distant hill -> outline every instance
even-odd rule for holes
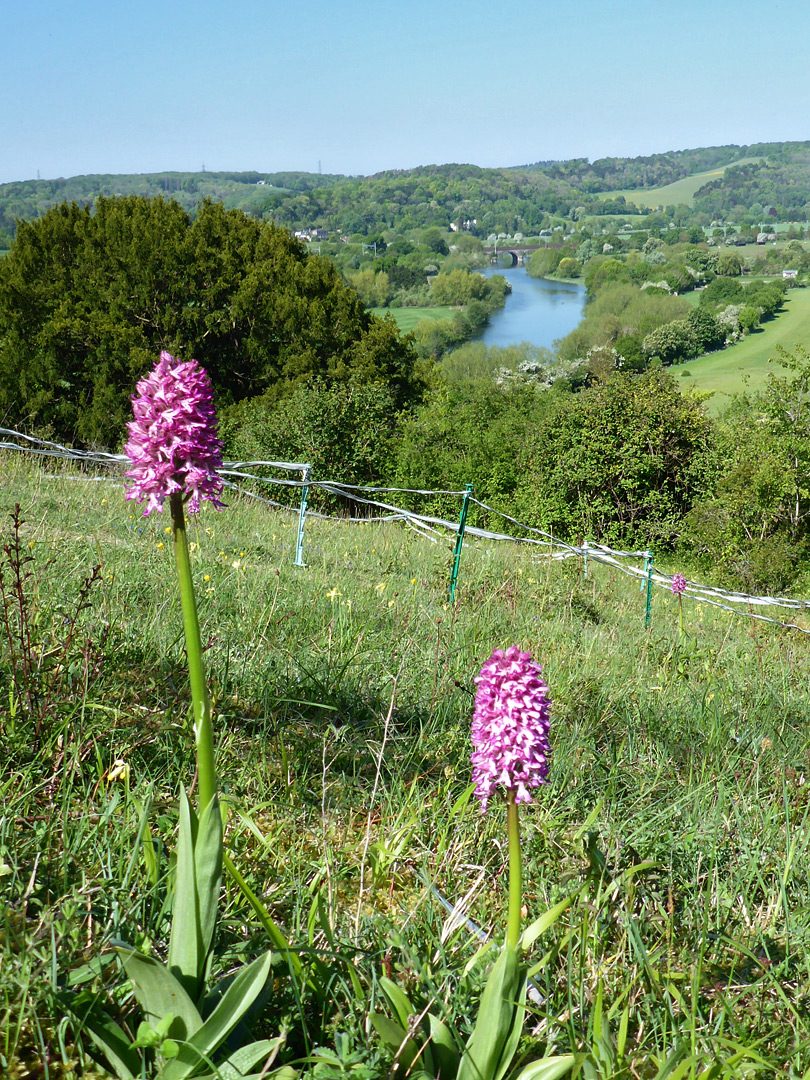
[[[132,195],[151,197],[171,197],[189,211],[195,210],[199,202],[205,199],[224,203],[228,208],[239,207],[250,213],[261,212],[269,192],[289,194],[309,191],[314,187],[327,187],[344,177],[296,172],[261,173],[257,172],[167,172],[147,174],[93,174],[47,180],[24,180],[0,185],[0,247],[3,233],[13,235],[16,219],[30,220],[41,216],[49,209],[63,202],[75,202],[79,205],[88,205],[101,195],[110,197]]]
[[[9,245],[17,219],[36,219],[56,204],[70,200],[86,206],[100,196],[137,195],[172,197],[191,213],[207,198],[291,229],[324,228],[332,238],[338,233],[367,237],[394,229],[398,234],[430,227],[468,229],[480,236],[502,231],[532,234],[547,226],[550,215],[562,222],[602,216],[646,213],[658,205],[686,207],[678,223],[708,224],[712,219],[775,218],[782,221],[810,220],[810,141],[699,148],[633,158],[578,159],[495,169],[466,164],[432,165],[359,177],[293,172],[170,172],[134,175],[92,175],[53,180],[30,180],[0,185],[0,247]]]
[[[755,158],[744,158],[725,166],[688,176],[663,186],[647,189],[628,189],[609,192],[614,197],[623,196],[629,202],[642,209],[650,209],[678,205],[693,206],[696,193],[711,183],[720,180],[728,169],[742,165],[762,165],[764,160]],[[598,194],[608,195],[607,191]]]

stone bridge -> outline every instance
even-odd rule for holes
[[[553,245],[539,244],[535,245],[511,244],[505,243],[502,245],[484,246],[484,250],[493,264],[497,263],[499,257],[511,256],[511,266],[523,265],[526,258],[538,249]]]

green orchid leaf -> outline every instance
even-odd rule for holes
[[[399,1022],[406,1031],[411,1029],[411,1019],[414,1015],[415,1011],[409,999],[402,989],[388,977],[382,976],[379,981],[380,986],[388,1000]],[[434,1062],[430,1043],[425,1034],[424,1039],[421,1032],[416,1032],[422,1045],[420,1051],[420,1066],[432,1076],[434,1073]]]
[[[130,1046],[130,1039],[121,1027],[104,1012],[95,1002],[95,998],[84,994],[78,995],[58,994],[58,1000],[66,1012],[76,1018],[78,1030],[89,1035],[95,1045],[104,1055],[107,1064],[119,1080],[132,1080],[141,1075],[141,1064],[139,1056]]]
[[[224,1062],[217,1064],[218,1080],[242,1080],[255,1067],[261,1064],[264,1072],[273,1061],[284,1044],[286,1038],[282,1035],[274,1038],[257,1041],[236,1050]]]
[[[168,968],[192,1000],[197,1000],[204,958],[194,858],[194,851],[198,824],[196,815],[188,800],[185,789],[181,788],[179,806],[179,824],[168,958]]]
[[[395,1053],[406,1038],[407,1032],[401,1025],[384,1014],[373,1012],[369,1014],[369,1019],[381,1042]]]
[[[177,858],[168,963],[169,968],[193,1000],[197,1000],[216,925],[222,870],[222,823],[219,802],[216,796],[202,812],[199,821],[188,801],[185,790],[181,788]]]
[[[417,1044],[397,1022],[382,1014],[372,1013],[370,1017],[370,1021],[381,1041],[388,1049],[394,1052],[397,1065],[397,1075],[413,1077],[413,1067],[416,1061],[421,1058],[420,1048]]]
[[[181,1048],[178,1056],[164,1067],[162,1080],[179,1080],[192,1075],[203,1065],[210,1062],[211,1057],[227,1038],[250,1008],[264,988],[272,968],[273,953],[267,952],[242,969],[234,979],[209,1017],[187,1041]]]
[[[189,1038],[202,1027],[202,1018],[180,982],[158,960],[118,945],[116,950],[133,987],[134,994],[143,1011],[145,1020],[154,1027],[170,1014],[175,1017],[166,1035],[182,1041]]]
[[[222,818],[218,797],[214,797],[200,815],[194,851],[195,875],[199,907],[200,929],[203,954],[199,973],[202,975],[204,964],[212,946],[218,913],[222,874],[223,833]]]
[[[544,1059],[530,1063],[520,1072],[516,1080],[555,1080],[566,1075],[574,1066],[579,1059],[574,1055],[563,1055]]]
[[[399,1022],[404,1029],[408,1029],[411,1017],[415,1012],[409,999],[402,989],[392,980],[386,976],[380,976],[379,984],[390,1004]]]
[[[477,1019],[460,1064],[457,1080],[501,1080],[509,1068],[521,1035],[525,1011],[526,975],[515,948],[504,946],[489,976],[482,995]]]
[[[443,1080],[453,1080],[458,1071],[461,1054],[453,1034],[444,1022],[433,1014],[429,1014],[428,1019],[430,1030],[430,1047],[435,1065],[435,1075]]]

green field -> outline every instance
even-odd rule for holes
[[[400,329],[404,333],[412,331],[418,323],[424,320],[438,321],[454,317],[459,309],[449,306],[434,307],[382,308],[375,308],[371,309],[374,314],[380,317],[390,314],[394,317]]]
[[[746,158],[714,170],[696,174],[662,187],[649,189],[631,189],[599,193],[604,198],[614,198],[620,195],[625,197],[628,202],[632,202],[639,207],[655,209],[660,206],[666,206],[683,204],[691,206],[696,192],[708,182],[720,178],[729,166],[749,163],[758,159]]]
[[[303,567],[293,565],[298,519],[231,491],[221,514],[206,507],[189,525],[230,858],[240,874],[223,880],[212,980],[224,979],[267,951],[269,927],[285,950],[250,1018],[249,1038],[280,1041],[275,1080],[377,1080],[400,1075],[392,1066],[409,1024],[421,1046],[433,1045],[423,1011],[442,1014],[449,1054],[468,1040],[496,948],[483,951],[476,927],[499,946],[507,913],[506,807],[496,798],[484,815],[471,790],[470,731],[476,675],[493,649],[518,644],[542,663],[552,705],[550,781],[522,809],[524,927],[537,920],[527,959],[534,979],[518,1063],[569,1052],[588,1056],[588,1069],[564,1075],[598,1080],[805,1078],[810,1068],[810,841],[806,755],[810,705],[807,635],[683,597],[682,609],[666,582],[654,589],[649,630],[639,583],[610,565],[543,559],[534,545],[466,536],[455,604],[447,603],[453,537],[434,542],[399,523],[307,519]],[[167,513],[146,518],[124,498],[121,477],[94,483],[74,466],[5,453],[0,498],[0,679],[3,755],[0,777],[0,1076],[98,1080],[90,1025],[71,1023],[64,1006],[99,1002],[118,1025],[122,1050],[151,1036],[110,945],[123,940],[138,948],[144,970],[163,970],[172,911],[172,862],[177,846],[179,788],[193,784],[195,753],[182,625]],[[153,1047],[126,1077],[156,1078]],[[809,626],[806,612],[759,611]],[[234,1070],[203,1074],[229,1080],[247,1074]],[[468,525],[481,524],[480,508],[472,505]]]
[[[777,355],[777,345],[790,350],[797,345],[810,345],[810,289],[794,289],[787,294],[784,311],[736,344],[722,351],[709,354],[677,366],[674,371],[683,378],[683,387],[712,391],[713,396],[707,403],[708,411],[714,414],[720,413],[735,395],[745,392],[757,392],[765,387],[769,372],[775,369],[768,359]]]

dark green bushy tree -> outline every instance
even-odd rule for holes
[[[398,421],[395,396],[390,387],[380,384],[332,383],[316,378],[296,388],[286,399],[274,403],[263,399],[252,399],[231,410],[221,427],[228,456],[243,460],[271,460],[311,464],[313,480],[330,480],[352,484],[378,484],[389,476],[392,442]],[[324,496],[313,493],[312,505],[324,504]],[[335,509],[345,509],[345,504],[333,500],[328,504]],[[270,470],[267,475],[278,477],[280,473]],[[272,497],[285,501],[277,492]]]
[[[380,383],[389,387],[398,408],[415,393],[414,351],[392,323],[373,318],[329,261],[311,256],[285,231],[212,203],[202,203],[194,221],[175,202],[134,197],[98,200],[94,211],[71,204],[60,205],[35,222],[21,224],[12,251],[0,263],[0,410],[9,421],[33,426],[65,439],[113,445],[121,440],[133,384],[164,348],[183,358],[195,357],[209,372],[219,408],[259,395],[275,400],[317,376],[328,382]]]
[[[519,452],[521,484],[514,500],[518,516],[568,539],[589,539],[632,545],[671,544],[680,531],[680,519],[695,498],[712,427],[697,399],[683,395],[668,372],[652,370],[639,374],[617,372],[574,397],[558,398],[544,425],[529,432]]]

